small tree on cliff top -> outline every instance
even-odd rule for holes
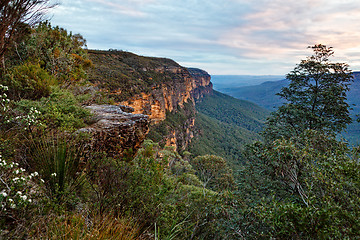
[[[329,59],[334,53],[331,47],[319,44],[311,47],[314,51],[313,55],[302,61],[286,77],[290,82],[288,87],[283,87],[280,93],[276,94],[282,98],[286,99],[287,103],[279,107],[277,111],[272,113],[268,120],[264,135],[268,140],[272,140],[282,137],[289,138],[292,136],[297,136],[305,130],[312,130],[321,131],[328,134],[333,134],[341,132],[351,121],[349,114],[349,106],[346,100],[346,95],[352,80],[353,76],[346,63],[330,63]]]

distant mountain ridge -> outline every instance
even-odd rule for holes
[[[218,91],[223,92],[223,89],[237,87],[241,87],[257,85],[268,81],[276,81],[281,80],[285,78],[285,76],[281,75],[211,75],[211,80],[214,86],[214,90]]]

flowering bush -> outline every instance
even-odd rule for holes
[[[24,127],[22,128],[25,130],[29,129],[32,126],[42,126],[42,124],[40,120],[41,113],[37,108],[33,107],[30,108],[28,112],[21,115],[16,114],[12,109],[11,106],[11,102],[6,93],[9,89],[8,87],[1,84],[0,85],[0,119],[3,124],[17,123]]]
[[[38,197],[38,192],[36,189],[38,185],[34,181],[38,181],[42,182],[43,180],[39,178],[39,174],[37,172],[29,173],[24,169],[20,167],[18,163],[16,163],[4,160],[0,154],[0,173],[1,171],[0,180],[0,217],[6,217],[11,216],[12,219],[17,219],[17,215],[22,211],[20,210],[25,210],[29,205],[33,204],[34,199]]]

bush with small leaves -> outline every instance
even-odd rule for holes
[[[0,173],[1,171],[0,180],[0,228],[3,232],[5,230],[9,232],[16,228],[21,227],[21,223],[25,221],[29,216],[29,209],[35,206],[42,194],[41,191],[41,185],[43,184],[43,180],[39,176],[38,172],[29,173],[28,171],[21,167],[17,163],[3,159],[0,154]],[[1,237],[1,231],[0,233],[0,239]]]

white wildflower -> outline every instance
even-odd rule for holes
[[[52,173],[51,176],[56,177],[57,174],[56,173]]]
[[[0,193],[3,197],[7,197],[8,195],[4,190],[0,192]]]

